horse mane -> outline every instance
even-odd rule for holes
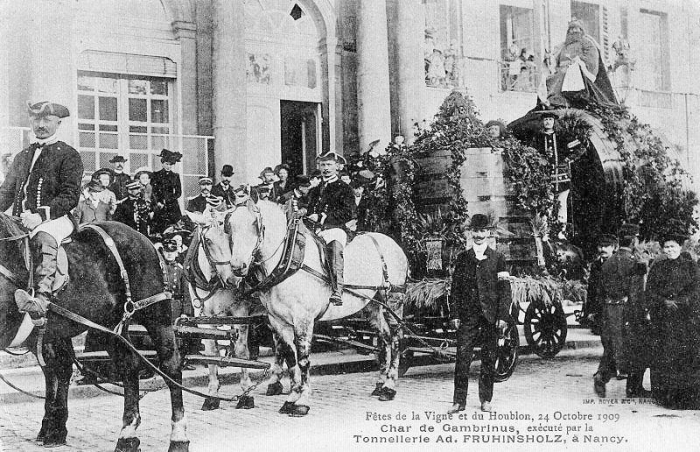
[[[260,200],[256,205],[260,211],[263,217],[271,217],[276,215],[283,218],[286,226],[286,215],[283,209],[282,205],[268,200]]]
[[[27,233],[27,230],[13,217],[2,212],[0,212],[0,233],[5,230],[7,234],[2,237],[7,237],[18,236]]]

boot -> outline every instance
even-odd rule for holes
[[[342,306],[343,280],[344,263],[343,248],[341,244],[337,241],[333,241],[327,245],[327,251],[329,259],[331,286],[332,292],[329,301],[335,306]]]
[[[45,318],[52,294],[52,289],[57,268],[57,263],[58,245],[55,239],[47,233],[40,231],[35,236],[32,241],[38,247],[40,252],[35,272],[35,284],[36,294],[33,296],[25,290],[19,289],[15,291],[15,298],[18,308],[21,312],[28,312],[33,319]]]

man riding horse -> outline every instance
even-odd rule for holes
[[[45,317],[50,300],[57,266],[57,254],[60,243],[73,233],[74,227],[70,212],[79,202],[83,164],[79,153],[72,147],[57,138],[56,133],[62,119],[69,116],[69,110],[61,105],[44,101],[29,105],[29,119],[37,141],[17,155],[7,178],[0,188],[0,212],[12,206],[13,215],[20,217],[23,226],[30,230],[31,243],[38,251],[38,260],[35,265],[35,295],[19,288],[15,293],[15,299],[20,311],[27,311],[35,321]]]
[[[309,194],[309,219],[321,225],[319,235],[326,243],[331,279],[332,292],[329,301],[336,306],[342,306],[344,259],[343,253],[347,240],[347,234],[344,228],[346,223],[351,220],[354,202],[354,195],[351,187],[338,178],[338,161],[341,157],[334,152],[327,152],[317,158],[322,175],[323,181],[319,186],[313,188]]]

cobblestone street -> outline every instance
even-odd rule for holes
[[[476,384],[471,384],[467,410],[458,417],[436,419],[430,412],[442,416],[451,403],[453,365],[437,365],[412,368],[400,382],[394,402],[381,402],[368,396],[374,385],[375,373],[363,373],[317,376],[312,381],[314,392],[311,411],[306,418],[292,418],[276,413],[284,400],[283,396],[266,397],[261,393],[256,395],[256,409],[235,411],[233,404],[222,403],[222,409],[211,412],[200,412],[201,399],[186,394],[185,398],[192,452],[265,450],[306,451],[329,450],[439,450],[460,445],[471,450],[595,450],[632,451],[695,450],[700,439],[700,413],[691,411],[668,411],[653,404],[624,399],[624,381],[612,381],[608,387],[608,398],[600,400],[593,395],[591,378],[602,348],[563,351],[555,360],[546,361],[534,356],[523,357],[513,377],[495,388],[493,420],[474,418],[479,416]],[[70,400],[70,411],[68,445],[56,450],[110,451],[114,449],[121,418],[121,400],[114,395]],[[41,402],[6,404],[0,411],[0,450],[9,452],[46,450],[33,442],[44,409]],[[138,431],[143,451],[167,450],[170,427],[168,392],[162,390],[145,396],[141,404],[143,421]],[[239,388],[229,385],[222,388],[224,394],[234,394]],[[473,382],[478,371],[477,363],[472,369]]]

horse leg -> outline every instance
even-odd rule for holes
[[[278,344],[277,349],[279,354],[285,358],[290,375],[291,383],[291,389],[287,398],[279,412],[283,414],[290,414],[294,407],[295,402],[299,399],[300,395],[299,387],[301,378],[300,370],[296,360],[296,352],[293,346],[295,338],[294,331],[292,327],[270,316],[269,318],[273,331],[277,332]]]
[[[311,391],[309,381],[311,344],[313,333],[313,321],[310,321],[308,325],[302,325],[295,331],[295,341],[298,360],[298,369],[300,373],[300,383],[292,389],[300,394],[295,402],[290,416],[297,417],[305,416],[310,409],[309,402]]]
[[[67,429],[66,425],[68,414],[67,402],[72,368],[73,349],[69,338],[58,338],[49,343],[45,343],[42,352],[47,365],[42,369],[45,377],[46,389],[45,414],[42,422],[42,426],[36,440],[43,443],[45,447],[56,447],[66,444]]]
[[[215,410],[220,407],[220,400],[216,398],[218,395],[220,384],[218,377],[218,370],[219,366],[216,364],[208,364],[209,380],[207,393],[209,396],[203,403],[201,410],[206,411]],[[219,357],[219,349],[217,341],[212,339],[203,339],[202,342],[204,345],[204,355]]]
[[[280,339],[279,335],[275,332],[273,332],[274,350],[274,361],[271,372],[271,375],[267,383],[268,384],[266,394],[268,396],[281,395],[284,389],[281,380],[284,371],[283,367],[285,359],[285,348],[289,348]]]
[[[171,379],[180,386],[182,383],[182,363],[176,345],[175,335],[172,326],[168,325],[159,325],[149,329],[149,333],[153,339],[154,345],[160,361],[160,369]],[[188,452],[190,442],[187,435],[187,426],[184,408],[182,389],[174,384],[167,382],[170,391],[171,405],[171,428],[170,443],[168,452]],[[138,377],[136,380],[138,386]]]
[[[141,422],[141,418],[139,408],[139,381],[138,376],[139,370],[140,358],[133,353],[115,338],[112,341],[109,347],[109,352],[113,359],[113,361],[118,369],[123,383],[124,401],[122,423],[122,428],[115,448],[115,452],[136,452],[140,451],[140,440],[135,433]]]
[[[398,378],[398,371],[400,359],[400,348],[401,326],[383,307],[370,303],[371,323],[376,329],[378,333],[379,343],[379,349],[378,358],[380,369],[380,374],[374,390],[371,395],[378,396],[381,401],[388,401],[394,399],[396,392],[395,385]],[[403,300],[403,294],[399,293],[392,293],[390,296],[391,300],[389,304],[396,307],[395,311],[398,315],[402,316]]]
[[[235,343],[232,344],[235,356],[239,358],[250,359],[250,351],[248,347],[248,341],[249,327],[246,325],[239,325],[237,337]],[[245,367],[241,367],[240,378],[241,390],[245,393],[252,385],[249,370]],[[254,397],[251,395],[241,395],[236,406],[236,409],[249,409],[254,408]]]

